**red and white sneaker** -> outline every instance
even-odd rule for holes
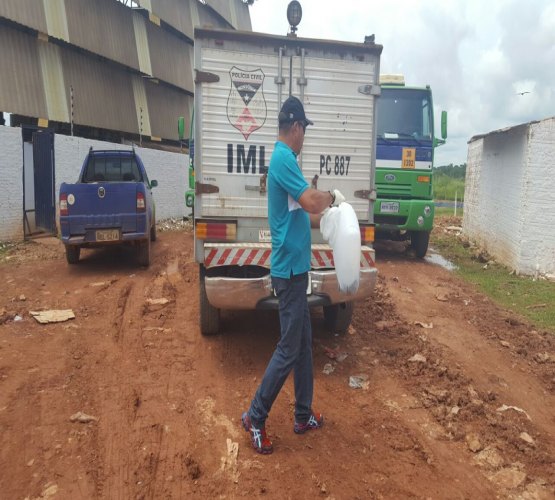
[[[258,453],[265,454],[271,454],[273,451],[273,447],[272,443],[268,437],[266,433],[265,426],[258,428],[253,425],[251,420],[247,412],[242,414],[241,422],[242,420],[242,425],[245,431],[250,433],[251,441],[253,447]]]
[[[300,423],[295,420],[294,428],[294,432],[298,434],[302,434],[309,430],[316,430],[322,427],[324,423],[324,418],[322,414],[317,412],[312,412],[311,415],[306,423]]]

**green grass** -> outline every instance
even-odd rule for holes
[[[525,317],[535,324],[551,331],[555,334],[555,282],[540,279],[535,281],[532,277],[517,276],[511,273],[509,269],[497,263],[486,263],[477,258],[478,250],[468,245],[462,238],[437,230],[432,232],[431,245],[436,249],[446,258],[458,266],[457,273],[465,280],[476,285],[478,289],[503,307]],[[449,224],[462,225],[462,220],[449,220]]]
[[[10,243],[6,242],[0,242],[0,261],[4,260],[5,257],[8,253],[11,247]]]
[[[448,216],[454,216],[454,208],[444,207],[435,207],[435,212],[434,210],[435,217]],[[463,213],[463,209],[459,207],[458,209],[457,207],[457,217],[462,217]]]
[[[435,174],[433,178],[433,182],[434,198],[437,200],[455,200],[456,195],[458,201],[464,201],[464,179],[454,178],[441,174]]]

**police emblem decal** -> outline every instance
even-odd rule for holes
[[[252,133],[263,126],[267,115],[267,108],[263,92],[263,84],[265,75],[261,69],[251,71],[238,68],[234,66],[230,71],[231,87],[227,105],[227,113],[228,119],[232,126],[239,130],[247,141]]]

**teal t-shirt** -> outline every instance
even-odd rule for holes
[[[310,270],[311,250],[310,219],[308,214],[300,205],[298,201],[303,192],[309,187],[297,162],[296,155],[291,148],[282,142],[277,141],[271,157],[268,175],[268,212],[272,241],[271,276],[289,279],[293,275],[301,274]]]

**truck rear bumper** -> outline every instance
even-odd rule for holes
[[[212,306],[221,309],[278,309],[278,300],[273,294],[270,273],[260,278],[239,278],[205,277],[205,287],[208,300]],[[377,268],[361,268],[359,289],[356,294],[348,295],[339,291],[338,281],[335,271],[310,271],[311,289],[307,297],[309,306],[323,306],[365,298],[373,293],[377,277]]]
[[[124,233],[121,235],[121,239],[113,241],[100,241],[100,242],[89,239],[88,240],[86,235],[70,236],[63,236],[62,234],[61,241],[66,245],[93,246],[103,246],[113,244],[120,244],[133,241],[147,239],[150,235],[142,232],[138,233]]]

